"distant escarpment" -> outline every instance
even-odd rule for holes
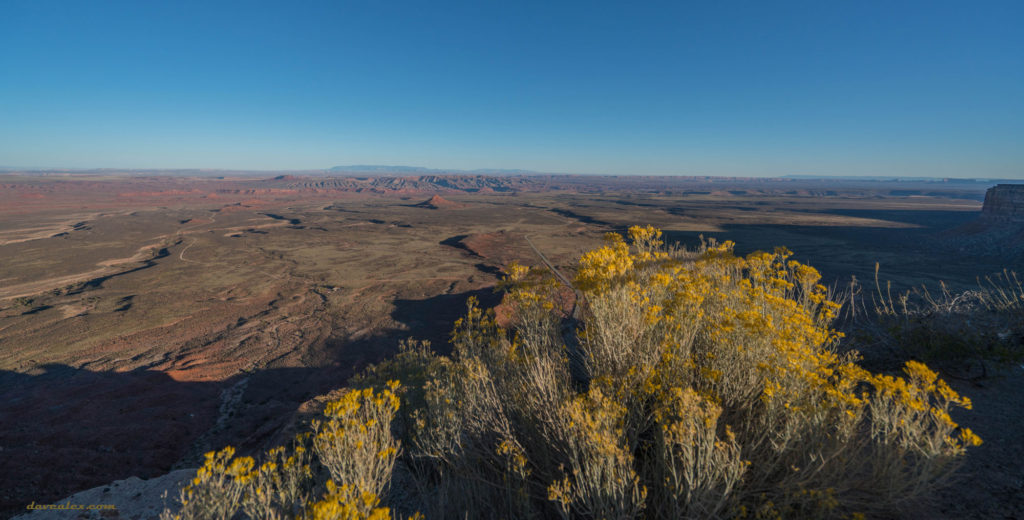
[[[944,244],[962,252],[1001,258],[1008,268],[1019,269],[1024,262],[1024,184],[999,184],[987,190],[981,214],[979,218],[944,233]]]
[[[984,201],[982,212],[982,217],[987,220],[1010,221],[1019,221],[1024,222],[1024,184],[1000,184],[987,190]]]

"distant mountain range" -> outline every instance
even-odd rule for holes
[[[436,169],[417,166],[385,165],[345,165],[331,167],[325,171],[332,172],[387,174],[467,174],[494,175],[541,175],[546,173],[536,171],[517,169],[478,169],[470,170],[448,169]]]
[[[400,177],[428,175],[448,175],[508,177],[520,177],[562,175],[617,178],[690,178],[731,180],[736,179],[764,180],[771,179],[831,182],[837,181],[937,183],[983,185],[1006,184],[1023,184],[1024,179],[893,176],[823,175],[794,174],[767,178],[753,177],[666,175],[565,174],[519,169],[504,169],[490,168],[467,170],[430,168],[418,166],[392,165],[340,165],[325,169],[303,170],[240,170],[218,169],[173,169],[81,168],[12,167],[0,165],[0,174],[59,175],[161,176],[202,177],[255,177],[279,174],[307,177],[344,176]]]
[[[840,176],[818,175],[788,175],[780,177],[786,179],[815,180],[870,181],[913,182],[961,182],[986,184],[1001,183],[1020,183],[1021,179],[974,178],[933,177],[895,176]]]

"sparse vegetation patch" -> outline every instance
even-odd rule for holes
[[[910,359],[929,363],[951,376],[964,379],[979,380],[999,372],[1006,365],[1024,360],[1024,285],[1015,272],[1006,271],[980,279],[975,289],[956,292],[941,283],[938,291],[934,293],[924,286],[897,293],[887,283],[884,288],[876,276],[874,291],[865,294],[853,283],[849,292],[860,295],[848,302],[843,317],[843,328],[849,332],[849,346],[864,352],[874,366],[891,366],[895,361]]]

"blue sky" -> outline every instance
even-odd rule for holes
[[[326,2],[100,1],[0,0],[0,165],[53,167],[315,169],[341,164],[404,164],[443,168],[519,168],[553,172],[759,176],[784,174],[938,176],[1024,178],[1024,2],[953,1],[659,2],[462,2],[332,1]]]

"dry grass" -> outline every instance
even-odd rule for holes
[[[873,365],[883,369],[909,359],[929,363],[951,377],[976,380],[992,375],[1007,363],[1018,363],[1024,359],[1024,285],[1016,273],[1008,270],[978,280],[976,289],[953,292],[942,282],[935,293],[924,286],[894,294],[890,283],[879,282],[877,265],[874,288],[868,292],[854,281],[843,293],[844,306],[841,327],[849,336],[846,346],[862,351]]]

